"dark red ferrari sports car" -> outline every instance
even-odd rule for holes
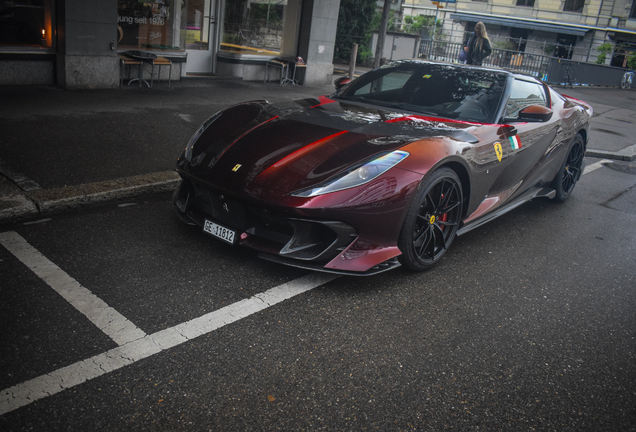
[[[258,251],[263,258],[297,267],[344,274],[371,275],[402,265],[414,270],[425,270],[440,260],[451,245],[454,238],[497,217],[531,199],[543,196],[561,201],[567,199],[581,175],[593,109],[582,101],[560,95],[542,82],[530,76],[499,69],[413,60],[396,62],[367,73],[328,96],[275,105],[262,101],[244,102],[212,115],[192,136],[176,165],[182,181],[172,198],[178,215],[187,223],[199,225],[203,231],[229,244],[246,246]]]

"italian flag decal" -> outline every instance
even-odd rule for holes
[[[521,148],[521,143],[517,135],[514,136],[509,138],[510,144],[511,142],[511,147],[513,150],[517,150]]]

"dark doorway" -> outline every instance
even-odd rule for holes
[[[526,45],[530,31],[526,29],[520,28],[514,28],[514,27],[510,29],[510,37],[514,40],[512,41],[515,45],[515,50],[521,52],[525,52]]]
[[[576,44],[577,40],[577,36],[574,35],[558,34],[557,39],[557,43],[558,45],[556,51],[555,56],[559,58],[570,59],[572,58],[573,50]]]

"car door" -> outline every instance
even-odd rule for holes
[[[551,152],[559,141],[563,131],[559,114],[553,114],[548,121],[519,121],[519,112],[530,105],[539,105],[549,108],[550,104],[547,88],[540,82],[530,77],[516,77],[512,85],[510,95],[506,107],[505,122],[511,126],[502,143],[506,145],[509,152],[509,159],[501,178],[500,185],[501,189],[509,191],[510,200],[535,185],[545,171],[547,163],[552,161],[549,157]]]

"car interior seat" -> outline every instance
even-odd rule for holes
[[[452,94],[447,81],[445,78],[423,78],[417,82],[412,93],[410,103],[414,105],[429,107],[453,100]]]

